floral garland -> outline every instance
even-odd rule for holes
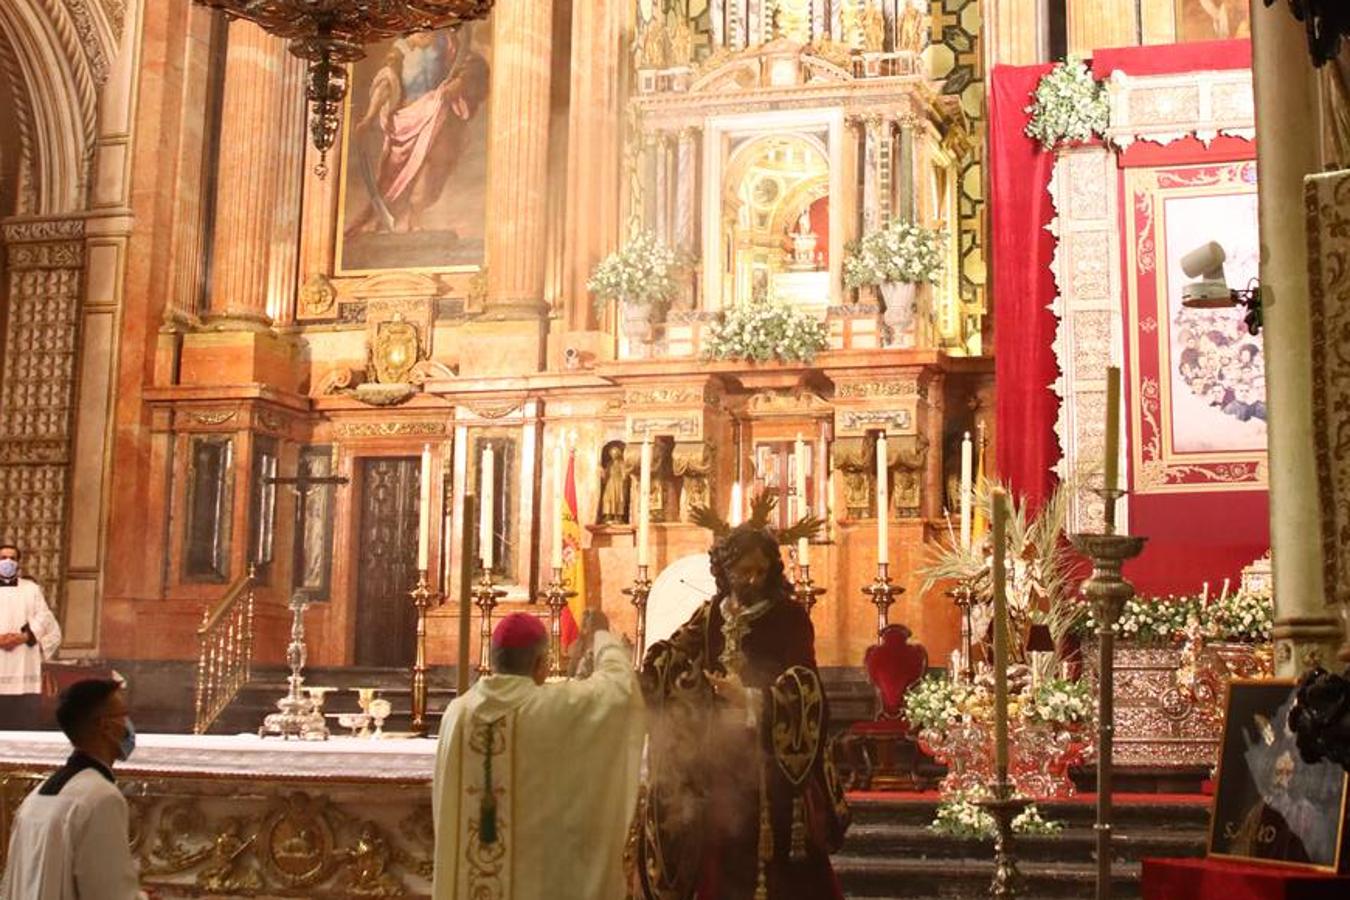
[[[828,331],[825,323],[809,313],[765,299],[727,309],[710,327],[703,340],[704,358],[746,360],[763,362],[771,360],[811,362],[816,354],[828,346]]]
[[[587,283],[587,290],[595,295],[597,308],[601,309],[608,300],[614,299],[640,306],[661,306],[669,303],[677,293],[679,286],[675,277],[682,264],[678,253],[666,245],[650,230],[640,230],[621,249],[612,253],[597,265]]]
[[[929,674],[913,685],[905,696],[905,716],[912,730],[941,732],[962,721],[987,721],[993,716],[993,694],[985,684],[954,681],[939,674]],[[1095,713],[1095,698],[1088,682],[1053,677],[1025,687],[1009,698],[1009,716],[1031,723],[1047,723],[1061,726],[1082,724],[1091,721]]]
[[[1086,723],[1093,719],[1095,708],[1095,698],[1087,681],[1083,680],[1074,681],[1056,677],[1044,680],[1024,693],[1020,708],[1023,718],[1032,721],[1066,725]]]
[[[869,233],[849,246],[843,265],[844,282],[850,288],[887,283],[936,283],[942,276],[945,266],[944,254],[945,236],[942,232],[899,220],[893,220],[879,230]]]
[[[1136,597],[1126,602],[1112,631],[1122,640],[1137,645],[1159,645],[1183,640],[1193,621],[1199,624],[1200,634],[1207,640],[1256,643],[1269,642],[1272,638],[1274,619],[1274,599],[1266,595],[1240,590],[1208,602],[1200,596]],[[1084,603],[1083,613],[1075,629],[1083,637],[1096,632],[1096,621],[1091,608]]]
[[[1039,142],[1043,149],[1050,151],[1065,143],[1081,143],[1104,135],[1109,124],[1109,103],[1104,86],[1097,82],[1081,59],[1071,56],[1067,60],[1058,64],[1040,80],[1033,95],[1033,103],[1024,109],[1031,116],[1024,133]]]

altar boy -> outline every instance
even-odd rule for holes
[[[625,896],[622,868],[623,845],[635,802],[643,728],[643,707],[628,649],[609,633],[603,616],[588,614],[582,637],[593,644],[594,672],[588,679],[548,682],[548,633],[537,617],[519,612],[504,618],[492,634],[492,673],[451,704],[442,722],[433,790],[433,810],[436,832],[434,891],[435,900],[467,900],[488,896],[530,900],[612,900]]]
[[[13,821],[6,868],[0,887],[0,899],[13,900],[133,900],[146,897],[139,892],[137,868],[130,851],[127,802],[115,784],[112,770],[115,760],[125,760],[135,747],[135,736],[119,682],[90,679],[74,683],[60,697],[56,719],[75,748],[68,761],[25,799]]]
[[[39,728],[42,662],[52,658],[61,643],[61,631],[37,583],[21,575],[21,552],[14,544],[0,543],[0,730],[22,730]]]

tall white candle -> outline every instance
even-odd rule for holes
[[[960,536],[962,549],[969,552],[972,538],[973,470],[973,446],[970,433],[966,431],[961,446],[960,495]]]
[[[494,486],[495,480],[495,455],[492,446],[485,446],[481,459],[480,515],[480,559],[484,570],[490,571],[494,563],[494,549],[493,545],[495,514]]]
[[[995,731],[995,771],[1000,780],[1006,780],[1009,761],[1008,736],[1008,612],[1006,589],[1006,527],[1009,515],[1008,497],[1002,489],[995,489],[992,496],[993,510],[992,538],[994,546],[992,570],[994,611],[994,651],[995,701],[994,723]]]
[[[728,523],[733,527],[739,526],[742,522],[743,518],[742,505],[743,507],[743,496],[741,482],[735,481],[732,486],[731,491],[731,497],[729,510]]]
[[[877,556],[879,564],[889,563],[888,540],[889,498],[887,441],[885,432],[881,432],[877,438],[876,452],[877,540]]]
[[[428,570],[430,531],[431,497],[431,453],[429,445],[425,445],[421,458],[417,563],[418,571]]]
[[[647,566],[649,562],[648,556],[652,455],[650,440],[644,440],[641,449],[639,487],[639,507],[637,561],[639,566]]]
[[[1226,600],[1230,586],[1230,578],[1225,578],[1223,582],[1220,598],[1220,602]]]
[[[565,506],[566,475],[563,448],[561,439],[554,449],[554,459],[553,472],[555,488],[555,496],[550,559],[552,568],[556,570],[563,567],[563,510]]]
[[[811,511],[807,496],[807,469],[806,446],[801,434],[799,432],[794,445],[795,487],[797,502],[796,514],[798,518],[808,515]],[[808,538],[802,537],[798,539],[797,550],[798,564],[802,566],[810,566],[810,551]]]

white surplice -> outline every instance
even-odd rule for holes
[[[127,803],[117,787],[95,768],[87,768],[72,777],[55,796],[42,795],[40,789],[32,791],[21,806],[12,826],[4,881],[0,884],[0,898],[7,900],[135,900],[140,896],[137,868],[129,848]]]
[[[635,805],[644,725],[644,707],[627,648],[607,632],[595,635],[595,669],[590,678],[537,685],[530,677],[487,675],[448,707],[441,729],[432,795],[437,838],[433,896],[439,900],[610,900],[625,897],[621,855]],[[497,841],[485,843],[480,832],[485,784],[489,784],[496,800]]]
[[[35,643],[16,647],[8,651],[0,650],[0,695],[37,694],[41,692],[41,668],[43,660],[50,660],[60,646],[61,632],[59,625],[47,605],[41,589],[36,582],[21,577],[15,586],[0,586],[0,633],[18,633],[27,627],[33,636]]]

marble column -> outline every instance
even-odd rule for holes
[[[1067,0],[1067,40],[1069,53],[1086,57],[1092,55],[1093,51],[1102,48],[1132,46],[1139,44],[1137,0]]]
[[[623,39],[627,3],[622,0],[589,0],[572,4],[572,53],[568,139],[568,160],[566,193],[563,292],[566,300],[566,325],[569,331],[585,330],[593,320],[593,306],[585,286],[593,268],[619,245],[621,216],[620,191],[624,177],[621,164],[626,78],[615,74],[628,71]]]
[[[277,192],[284,151],[278,144],[289,131],[281,127],[281,115],[287,104],[281,93],[287,88],[285,74],[288,54],[283,41],[271,36],[249,22],[237,20],[229,25],[221,130],[211,276],[208,299],[209,318],[244,325],[268,325],[271,248],[279,212]]]
[[[268,285],[266,313],[276,323],[289,323],[295,321],[295,303],[297,295],[301,232],[302,192],[309,170],[306,164],[307,152],[310,147],[307,131],[307,106],[305,96],[305,62],[287,51],[281,64],[281,89],[277,122],[275,153],[277,168],[273,199],[274,209],[268,266]]]
[[[1317,116],[1317,94],[1303,26],[1292,17],[1284,3],[1271,8],[1253,2],[1253,67],[1256,110],[1261,261],[1260,276],[1263,298],[1269,428],[1269,467],[1276,623],[1276,675],[1291,676],[1317,663],[1329,664],[1340,637],[1339,623],[1328,603],[1330,585],[1324,584],[1320,554],[1321,511],[1313,435],[1311,348],[1312,342],[1308,280],[1308,252],[1304,220],[1304,177],[1319,170],[1317,141],[1291,139],[1291,135],[1306,134]]]
[[[988,52],[990,64],[1029,65],[1047,59],[1049,55],[1045,0],[987,0],[985,19],[991,35]]]
[[[490,317],[537,317],[546,311],[544,292],[547,257],[547,190],[552,42],[552,2],[535,0],[500,0],[493,11],[493,73],[491,90],[489,151],[486,309]]]

